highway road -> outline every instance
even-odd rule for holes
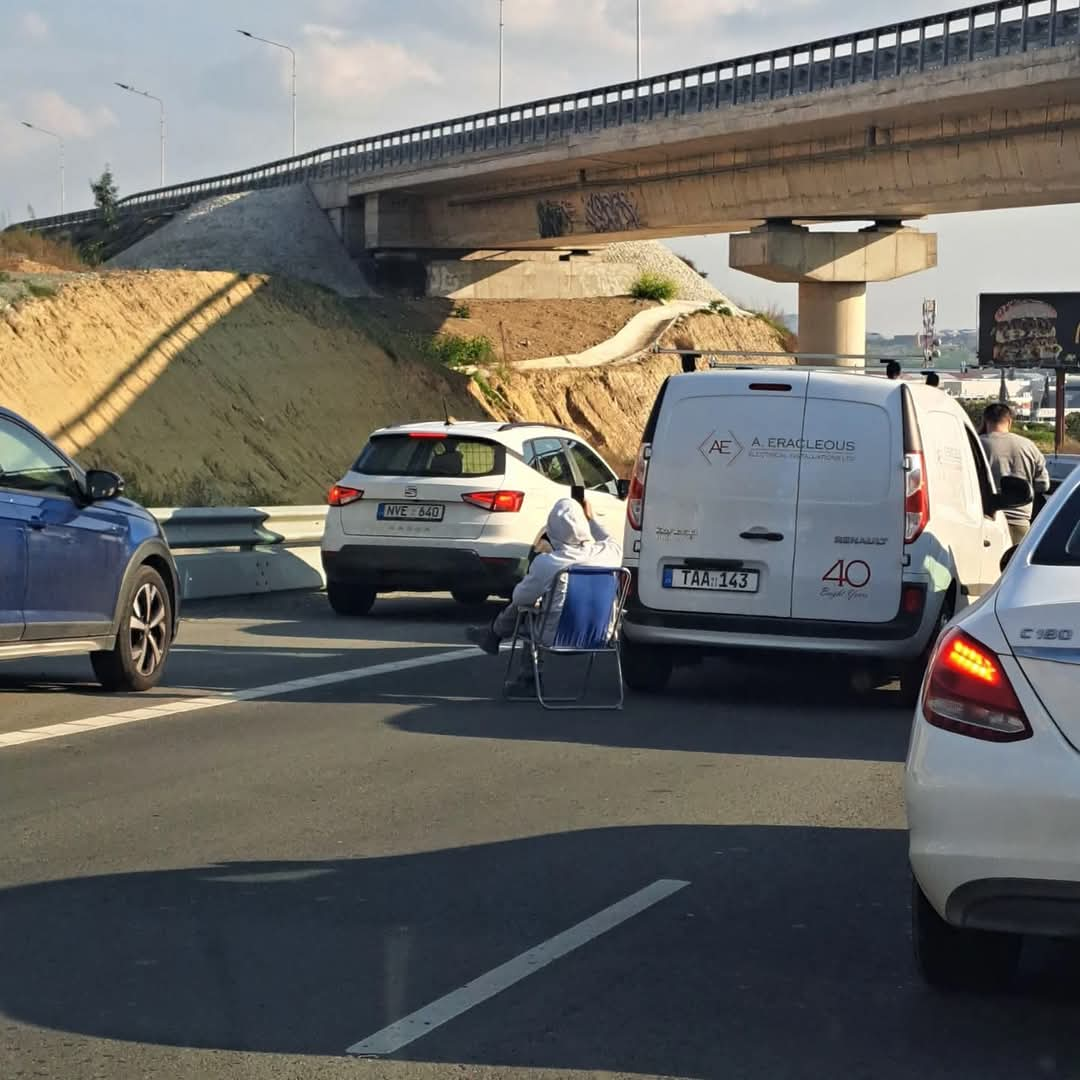
[[[461,645],[466,615],[446,597],[382,600],[369,620],[335,620],[319,595],[293,595],[191,606],[163,687],[150,696],[116,699],[94,691],[83,659],[0,668],[0,1077],[74,1080],[496,1077],[657,1075],[716,1078],[1007,1078],[1080,1076],[1077,951],[1064,945],[1029,948],[1020,986],[1008,996],[938,995],[920,985],[911,967],[901,778],[909,721],[887,690],[856,699],[826,670],[708,667],[682,672],[665,698],[629,697],[624,712],[551,714],[498,700],[499,662]]]

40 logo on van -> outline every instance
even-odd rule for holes
[[[744,448],[732,431],[724,433],[713,430],[700,445],[699,450],[710,465],[715,460],[724,460],[729,467],[740,456]]]
[[[871,568],[866,561],[859,559],[851,560],[839,559],[822,575],[821,582],[829,583],[822,586],[820,596],[830,599],[862,600],[869,597],[868,589],[872,576]]]

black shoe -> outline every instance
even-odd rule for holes
[[[474,626],[467,628],[466,635],[467,639],[487,654],[495,655],[499,653],[500,642],[489,626]]]

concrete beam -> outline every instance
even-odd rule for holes
[[[812,232],[798,226],[769,224],[730,238],[729,264],[734,268],[774,282],[792,283],[815,282],[887,282],[937,265],[937,236],[906,228],[880,228],[854,233]]]

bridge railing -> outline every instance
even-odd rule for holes
[[[949,12],[647,78],[559,96],[339,144],[235,172],[133,194],[120,201],[121,212],[172,211],[211,196],[325,179],[428,166],[473,154],[486,154],[540,145],[615,127],[647,123],[757,102],[782,99],[1005,56],[1080,42],[1080,0],[998,0]],[[98,219],[98,211],[91,210],[25,222],[22,227],[38,229],[64,228]]]

